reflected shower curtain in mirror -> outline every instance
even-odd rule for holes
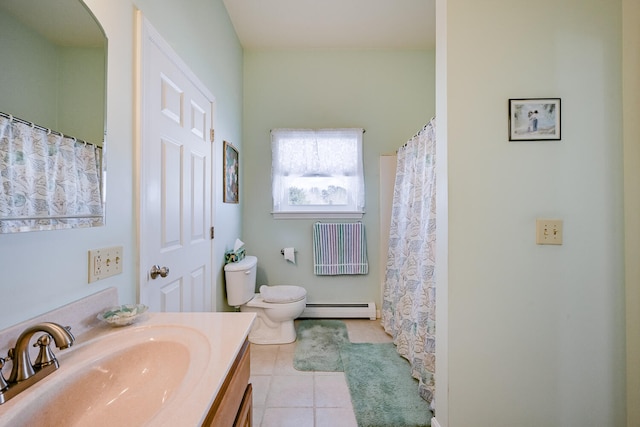
[[[399,353],[410,362],[413,376],[419,380],[419,394],[432,405],[435,388],[435,255],[436,233],[435,200],[435,119],[432,119],[421,131],[398,150],[396,178],[393,195],[388,254],[386,269],[381,317],[383,327],[392,337]]]
[[[69,228],[72,222],[74,227],[90,226],[103,221],[103,210],[101,190],[101,149],[89,144],[79,143],[74,139],[56,134],[0,116],[0,232],[7,232],[38,228],[43,230]]]

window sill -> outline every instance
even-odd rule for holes
[[[276,219],[360,219],[364,216],[364,212],[314,212],[307,211],[303,212],[272,212],[273,218]]]

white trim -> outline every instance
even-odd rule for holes
[[[454,128],[453,124],[449,127],[448,116],[448,75],[448,36],[450,32],[448,28],[448,0],[436,0],[436,122],[437,129],[436,138],[436,214],[437,219],[436,238],[436,254],[437,264],[435,273],[436,279],[436,322],[437,326],[436,335],[436,368],[435,378],[436,388],[435,393],[436,411],[440,416],[444,426],[450,425],[449,386],[449,251],[449,229],[453,227],[449,222],[450,214],[449,208],[448,161],[448,127]],[[440,427],[437,421],[433,427]],[[452,114],[452,123],[456,122]]]
[[[319,303],[307,303],[304,312],[299,316],[302,318],[368,318],[371,320],[376,320],[377,314],[375,303],[370,302],[368,303],[329,303],[325,304]]]
[[[379,255],[380,293],[379,304],[382,305],[384,297],[384,292],[386,276],[386,268],[388,253],[390,228],[393,199],[393,195],[397,165],[397,154],[381,154],[379,160],[379,240],[380,238]],[[379,309],[377,317],[381,317]]]

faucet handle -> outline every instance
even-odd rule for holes
[[[33,347],[40,347],[40,351],[34,364],[34,368],[41,368],[53,364],[57,364],[57,360],[55,356],[50,348],[50,344],[52,340],[51,336],[48,334],[44,334],[38,338],[37,342],[33,344]]]
[[[38,338],[37,342],[33,344],[33,346],[34,348],[39,346],[48,345],[51,343],[51,336],[48,334],[43,334]]]
[[[1,392],[5,390],[9,387],[2,373],[2,368],[3,368],[5,364],[5,360],[4,358],[0,358],[0,392]]]

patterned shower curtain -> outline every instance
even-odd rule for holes
[[[410,362],[413,376],[419,380],[419,393],[432,407],[435,388],[435,255],[436,233],[435,200],[435,119],[432,119],[421,131],[398,150],[396,178],[394,189],[387,263],[382,308],[382,326],[392,337],[399,353]]]
[[[74,227],[86,227],[99,224],[103,221],[103,211],[101,179],[102,150],[90,144],[80,143],[71,138],[59,135],[0,116],[0,232],[7,232],[37,229],[45,230]]]

